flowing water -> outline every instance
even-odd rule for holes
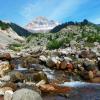
[[[71,92],[67,93],[66,92],[64,96],[62,95],[57,95],[59,94],[55,95],[57,94],[51,95],[52,94],[47,94],[43,97],[44,99],[45,100],[100,100],[100,84],[93,83],[89,83],[80,81],[74,81],[71,76],[70,79],[71,82],[62,82],[61,84],[57,84],[59,85],[63,87],[63,86],[72,87],[73,87],[73,90]],[[48,68],[44,67],[43,70],[46,74],[49,80],[54,80],[59,79],[60,81],[63,80],[61,76],[65,73],[62,71],[58,71],[52,70]],[[21,64],[18,64],[15,70],[22,71],[28,71],[27,68],[23,68],[19,65]],[[68,96],[66,97],[65,95],[67,94]]]

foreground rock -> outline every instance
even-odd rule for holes
[[[1,87],[5,88],[3,87],[8,87],[12,89],[12,91],[16,91],[17,89],[17,85],[16,84],[11,82],[8,82]]]
[[[15,92],[14,93],[12,99],[13,100],[42,100],[41,96],[39,96],[41,95],[36,92],[32,90],[23,88],[24,89],[20,89]]]
[[[92,81],[90,82],[95,83],[100,83],[100,77],[96,77],[90,80]]]
[[[8,87],[2,87],[4,88],[0,88],[0,95],[4,95],[6,91],[11,90],[12,92],[12,88]]]
[[[51,93],[49,92],[56,93],[66,93],[71,91],[73,89],[69,87],[61,87],[54,84],[42,84],[44,85],[40,85],[40,87],[39,87],[42,92],[47,93]]]
[[[13,91],[9,90],[5,92],[4,96],[4,100],[12,100]]]
[[[11,55],[8,53],[4,53],[0,54],[0,60],[11,60]]]
[[[11,66],[8,61],[1,61],[0,64],[0,76],[4,76],[5,74],[11,70]]]

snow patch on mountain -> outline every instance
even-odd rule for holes
[[[36,20],[34,20],[25,26],[26,29],[32,32],[36,32],[36,33],[40,32],[44,32],[44,33],[49,31],[58,25],[59,25],[59,23],[53,20],[48,20],[47,18],[40,16],[36,18],[34,19]]]

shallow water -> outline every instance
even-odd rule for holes
[[[67,93],[65,93],[65,95],[67,94],[70,96],[66,97],[64,95],[60,96],[62,95],[50,95],[44,96],[44,100],[100,100],[100,84],[87,83],[83,82],[65,82],[64,84],[60,84],[61,86],[65,86],[74,87],[74,88],[71,92]]]
[[[100,100],[100,84],[92,83],[88,83],[80,81],[73,81],[73,78],[72,80],[71,78],[72,82],[64,82],[63,84],[63,79],[62,79],[63,77],[62,76],[65,74],[65,76],[67,75],[64,73],[64,71],[58,71],[57,69],[57,71],[49,69],[49,68],[44,67],[43,70],[46,74],[49,80],[58,80],[62,81],[60,85],[59,83],[58,85],[63,86],[72,87],[74,88],[71,92],[59,95],[60,94],[47,94],[43,96],[43,100]],[[28,69],[24,68],[21,68],[21,66],[18,66],[16,70],[22,71],[26,71]],[[67,97],[64,95],[68,94],[69,96]],[[67,77],[66,77],[65,78],[67,79]]]

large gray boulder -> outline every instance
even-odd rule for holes
[[[23,89],[18,90],[14,92],[12,99],[13,100],[42,100],[42,99],[39,93],[38,93],[33,90],[23,88]]]

